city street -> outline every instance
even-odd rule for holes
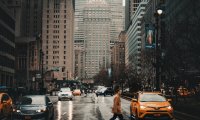
[[[57,96],[49,96],[52,101],[54,104],[55,113],[54,114],[54,120],[108,120],[112,117],[111,108],[111,107],[113,103],[113,98],[112,96],[108,96],[104,97],[105,96],[100,96],[95,100],[93,95],[91,94],[89,94],[86,98],[84,95],[80,96],[75,96],[73,100],[72,101],[68,100],[64,101],[58,101]],[[175,108],[174,116],[175,114],[175,120],[198,120],[199,118],[183,112],[177,111],[175,107],[174,110]],[[123,115],[125,120],[129,120],[129,109],[130,101],[126,100],[122,98],[121,100],[122,104],[122,109]]]
[[[91,94],[90,93],[87,97],[83,96],[75,96],[73,100],[72,101],[68,100],[64,101],[57,101],[57,96],[50,96],[50,98],[54,104],[55,111],[54,116],[55,114],[54,120],[110,120],[108,119],[112,117],[111,109],[113,98],[114,97],[108,96],[104,97],[102,96],[98,96],[100,97],[96,98],[96,102],[93,98],[93,95]],[[129,109],[128,104],[129,106],[129,101],[123,100],[122,99],[123,104],[121,106],[127,110],[123,110],[123,114],[125,119],[128,119],[128,114],[130,113],[127,113]]]

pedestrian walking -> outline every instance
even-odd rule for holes
[[[115,94],[114,97],[112,110],[113,116],[110,120],[114,120],[118,117],[120,120],[124,120],[123,117],[121,107],[121,102],[120,95],[121,97],[121,92],[119,88],[119,86],[116,86],[114,90]]]

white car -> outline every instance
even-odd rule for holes
[[[60,91],[58,93],[58,100],[60,101],[65,99],[69,99],[72,100],[73,99],[73,95],[71,89],[68,87],[64,88],[60,88]]]

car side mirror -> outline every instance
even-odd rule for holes
[[[137,99],[132,99],[131,102],[137,102]]]

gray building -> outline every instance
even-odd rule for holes
[[[15,82],[16,82],[14,78],[15,70],[15,21],[13,12],[10,11],[7,6],[5,2],[4,1],[0,1],[0,86],[6,86],[11,87],[15,86]]]
[[[105,69],[110,68],[111,60],[111,53],[110,48],[118,38],[119,33],[124,29],[124,8],[122,5],[122,0],[117,0],[113,1],[109,0],[84,0],[75,1],[76,8],[75,9],[75,34],[74,38],[76,46],[79,45],[84,46],[84,48],[81,53],[82,54],[83,62],[78,61],[84,65],[79,66],[84,68],[74,68],[77,69],[82,69],[80,70],[76,70],[78,71],[82,71],[81,77],[79,74],[80,79],[81,78],[91,78],[98,73],[101,69]]]
[[[141,70],[141,56],[142,42],[141,37],[142,39],[141,29],[141,25],[142,19],[145,13],[145,9],[147,4],[149,0],[142,0],[138,6],[134,14],[132,14],[131,19],[131,23],[127,31],[126,30],[127,38],[127,39],[125,43],[125,59],[126,65],[132,64],[135,68],[133,69],[136,69],[139,74]]]

